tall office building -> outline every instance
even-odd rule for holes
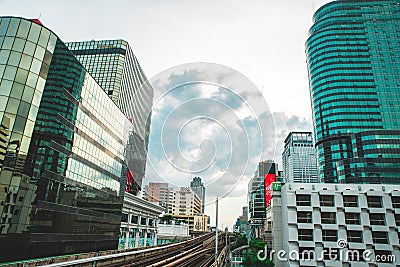
[[[130,193],[140,191],[145,172],[150,124],[150,117],[154,93],[129,44],[123,40],[91,40],[93,41],[71,42],[67,42],[66,45],[99,84],[133,124],[133,131],[129,139],[129,144],[127,148],[127,152],[130,156],[129,169],[131,170],[126,191]]]
[[[168,209],[169,211],[171,208],[171,204],[173,201],[173,194],[174,190],[173,189],[168,183],[150,182],[145,187],[144,193],[142,198],[150,202],[156,203]]]
[[[256,176],[251,178],[248,184],[248,192],[247,196],[249,205],[249,210],[250,218],[252,222],[259,222],[263,219],[265,218],[265,206],[264,183],[264,177],[260,177]]]
[[[313,119],[319,179],[323,182],[362,183],[400,183],[400,41],[400,6],[397,1],[334,1],[323,6],[314,14],[314,24],[310,30],[310,35],[306,43],[306,49]]]
[[[125,182],[128,159],[125,153],[133,125],[96,82],[57,36],[38,21],[12,17],[0,17],[0,193],[0,261],[110,249],[116,249],[118,241]]]
[[[282,154],[283,174],[284,178],[286,182],[310,183],[314,183],[318,181],[316,155],[311,132],[291,132],[287,137],[284,142],[284,150]]]
[[[249,205],[248,212],[249,212],[252,223],[260,223],[265,217],[265,210],[268,203],[266,203],[266,188],[265,183],[267,182],[266,178],[268,174],[273,174],[276,179],[278,171],[276,170],[278,169],[277,165],[274,161],[270,160],[266,160],[261,162],[260,162],[256,171],[254,177],[252,177],[248,184],[248,192],[247,196]]]
[[[204,215],[205,205],[205,188],[202,182],[200,177],[194,177],[192,181],[190,183],[190,187],[199,197],[202,203],[201,206],[201,211]]]
[[[169,214],[170,213],[178,215],[197,215],[201,213],[201,201],[197,194],[187,187],[181,187],[180,190],[174,190],[173,193],[173,200],[171,204],[171,209],[173,210],[169,210]]]

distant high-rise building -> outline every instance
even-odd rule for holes
[[[201,212],[201,201],[199,197],[191,188],[187,187],[182,187],[178,190],[168,189],[169,198],[169,202],[167,206],[167,212],[172,216],[176,223],[183,222],[188,224],[190,231],[207,231],[209,221],[209,217]],[[149,185],[148,192],[152,192]]]
[[[181,187],[180,190],[174,190],[173,192],[173,196],[171,206],[171,210],[170,208],[169,213],[179,215],[196,215],[201,214],[201,201],[197,194],[189,188],[187,187]]]
[[[245,233],[247,229],[248,223],[248,207],[246,206],[244,207],[242,207],[242,215],[237,218],[236,227],[237,225],[236,231],[240,233]]]
[[[201,209],[201,211],[204,215],[205,205],[205,188],[202,182],[200,177],[194,177],[192,181],[190,183],[190,187],[199,197],[202,202]]]
[[[278,166],[274,161],[270,160],[265,160],[267,161],[260,162],[254,177],[251,178],[248,185],[248,196],[247,194],[249,206],[248,207],[248,211],[250,215],[250,219],[253,223],[255,222],[260,223],[265,217],[266,202],[265,195],[266,197],[265,186],[266,176],[269,174],[274,174],[276,179],[278,172]]]
[[[130,171],[127,165],[126,151],[132,124],[58,37],[38,21],[12,17],[0,17],[0,220],[0,262],[4,261],[112,249],[117,248],[125,184],[126,171]]]
[[[306,43],[306,49],[310,88],[319,179],[323,182],[362,183],[400,183],[400,44],[400,6],[398,1],[369,1],[341,0],[331,2],[321,7],[314,15],[314,24],[309,31],[310,35]]]
[[[264,178],[262,175],[261,177],[257,176],[256,177],[252,177],[248,184],[248,194],[247,194],[249,206],[250,220],[255,221],[260,220],[265,218],[265,206],[264,183]]]
[[[129,137],[129,143],[127,148],[127,152],[130,156],[130,160],[128,164],[130,171],[130,177],[127,177],[127,192],[131,193],[140,190],[145,173],[150,123],[150,117],[154,93],[139,63],[127,41],[123,40],[91,40],[93,41],[69,42],[65,44],[69,48],[88,71],[106,92],[133,124],[133,130]]]
[[[316,155],[311,132],[291,132],[285,140],[284,150],[282,154],[283,174],[284,178],[286,182],[313,183],[318,182]]]
[[[148,201],[155,203],[157,203],[162,206],[170,210],[170,206],[172,202],[173,198],[173,194],[174,190],[170,187],[168,183],[149,182],[149,184],[145,186],[145,188],[143,198]]]
[[[274,174],[278,175],[278,168],[276,163],[272,160],[266,160],[259,163],[258,168],[256,172],[256,176],[263,177],[267,174]]]

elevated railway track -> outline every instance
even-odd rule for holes
[[[31,261],[12,263],[0,266],[15,267],[48,266],[46,267],[65,267],[69,266],[86,267],[100,267],[104,266],[115,267],[142,267],[146,266],[151,267],[170,267],[174,266],[179,267],[197,267],[224,266],[221,264],[215,265],[215,233],[208,233],[189,240],[177,243],[129,251],[111,251],[100,252],[95,256],[75,259],[59,262],[49,263],[49,259],[45,262],[35,261]],[[226,250],[225,237],[221,231],[218,242],[218,252]]]

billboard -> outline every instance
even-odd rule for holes
[[[276,175],[274,174],[266,174],[264,180],[264,193],[265,203],[265,207],[267,207],[270,205],[271,197],[271,187],[272,183],[276,181]]]

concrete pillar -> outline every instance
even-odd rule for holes
[[[157,245],[158,240],[157,235],[158,221],[155,217],[154,220],[154,245]]]
[[[154,235],[154,245],[157,245],[158,240],[157,239],[157,234],[155,229],[153,233]]]
[[[137,229],[136,233],[135,242],[135,246],[136,248],[139,247],[139,242],[140,238],[139,231],[141,230]]]
[[[127,249],[129,245],[129,229],[128,227],[126,233],[125,231],[125,236],[124,249]]]
[[[144,237],[144,239],[143,246],[146,247],[147,236],[148,230],[147,229],[143,232],[145,232]]]

